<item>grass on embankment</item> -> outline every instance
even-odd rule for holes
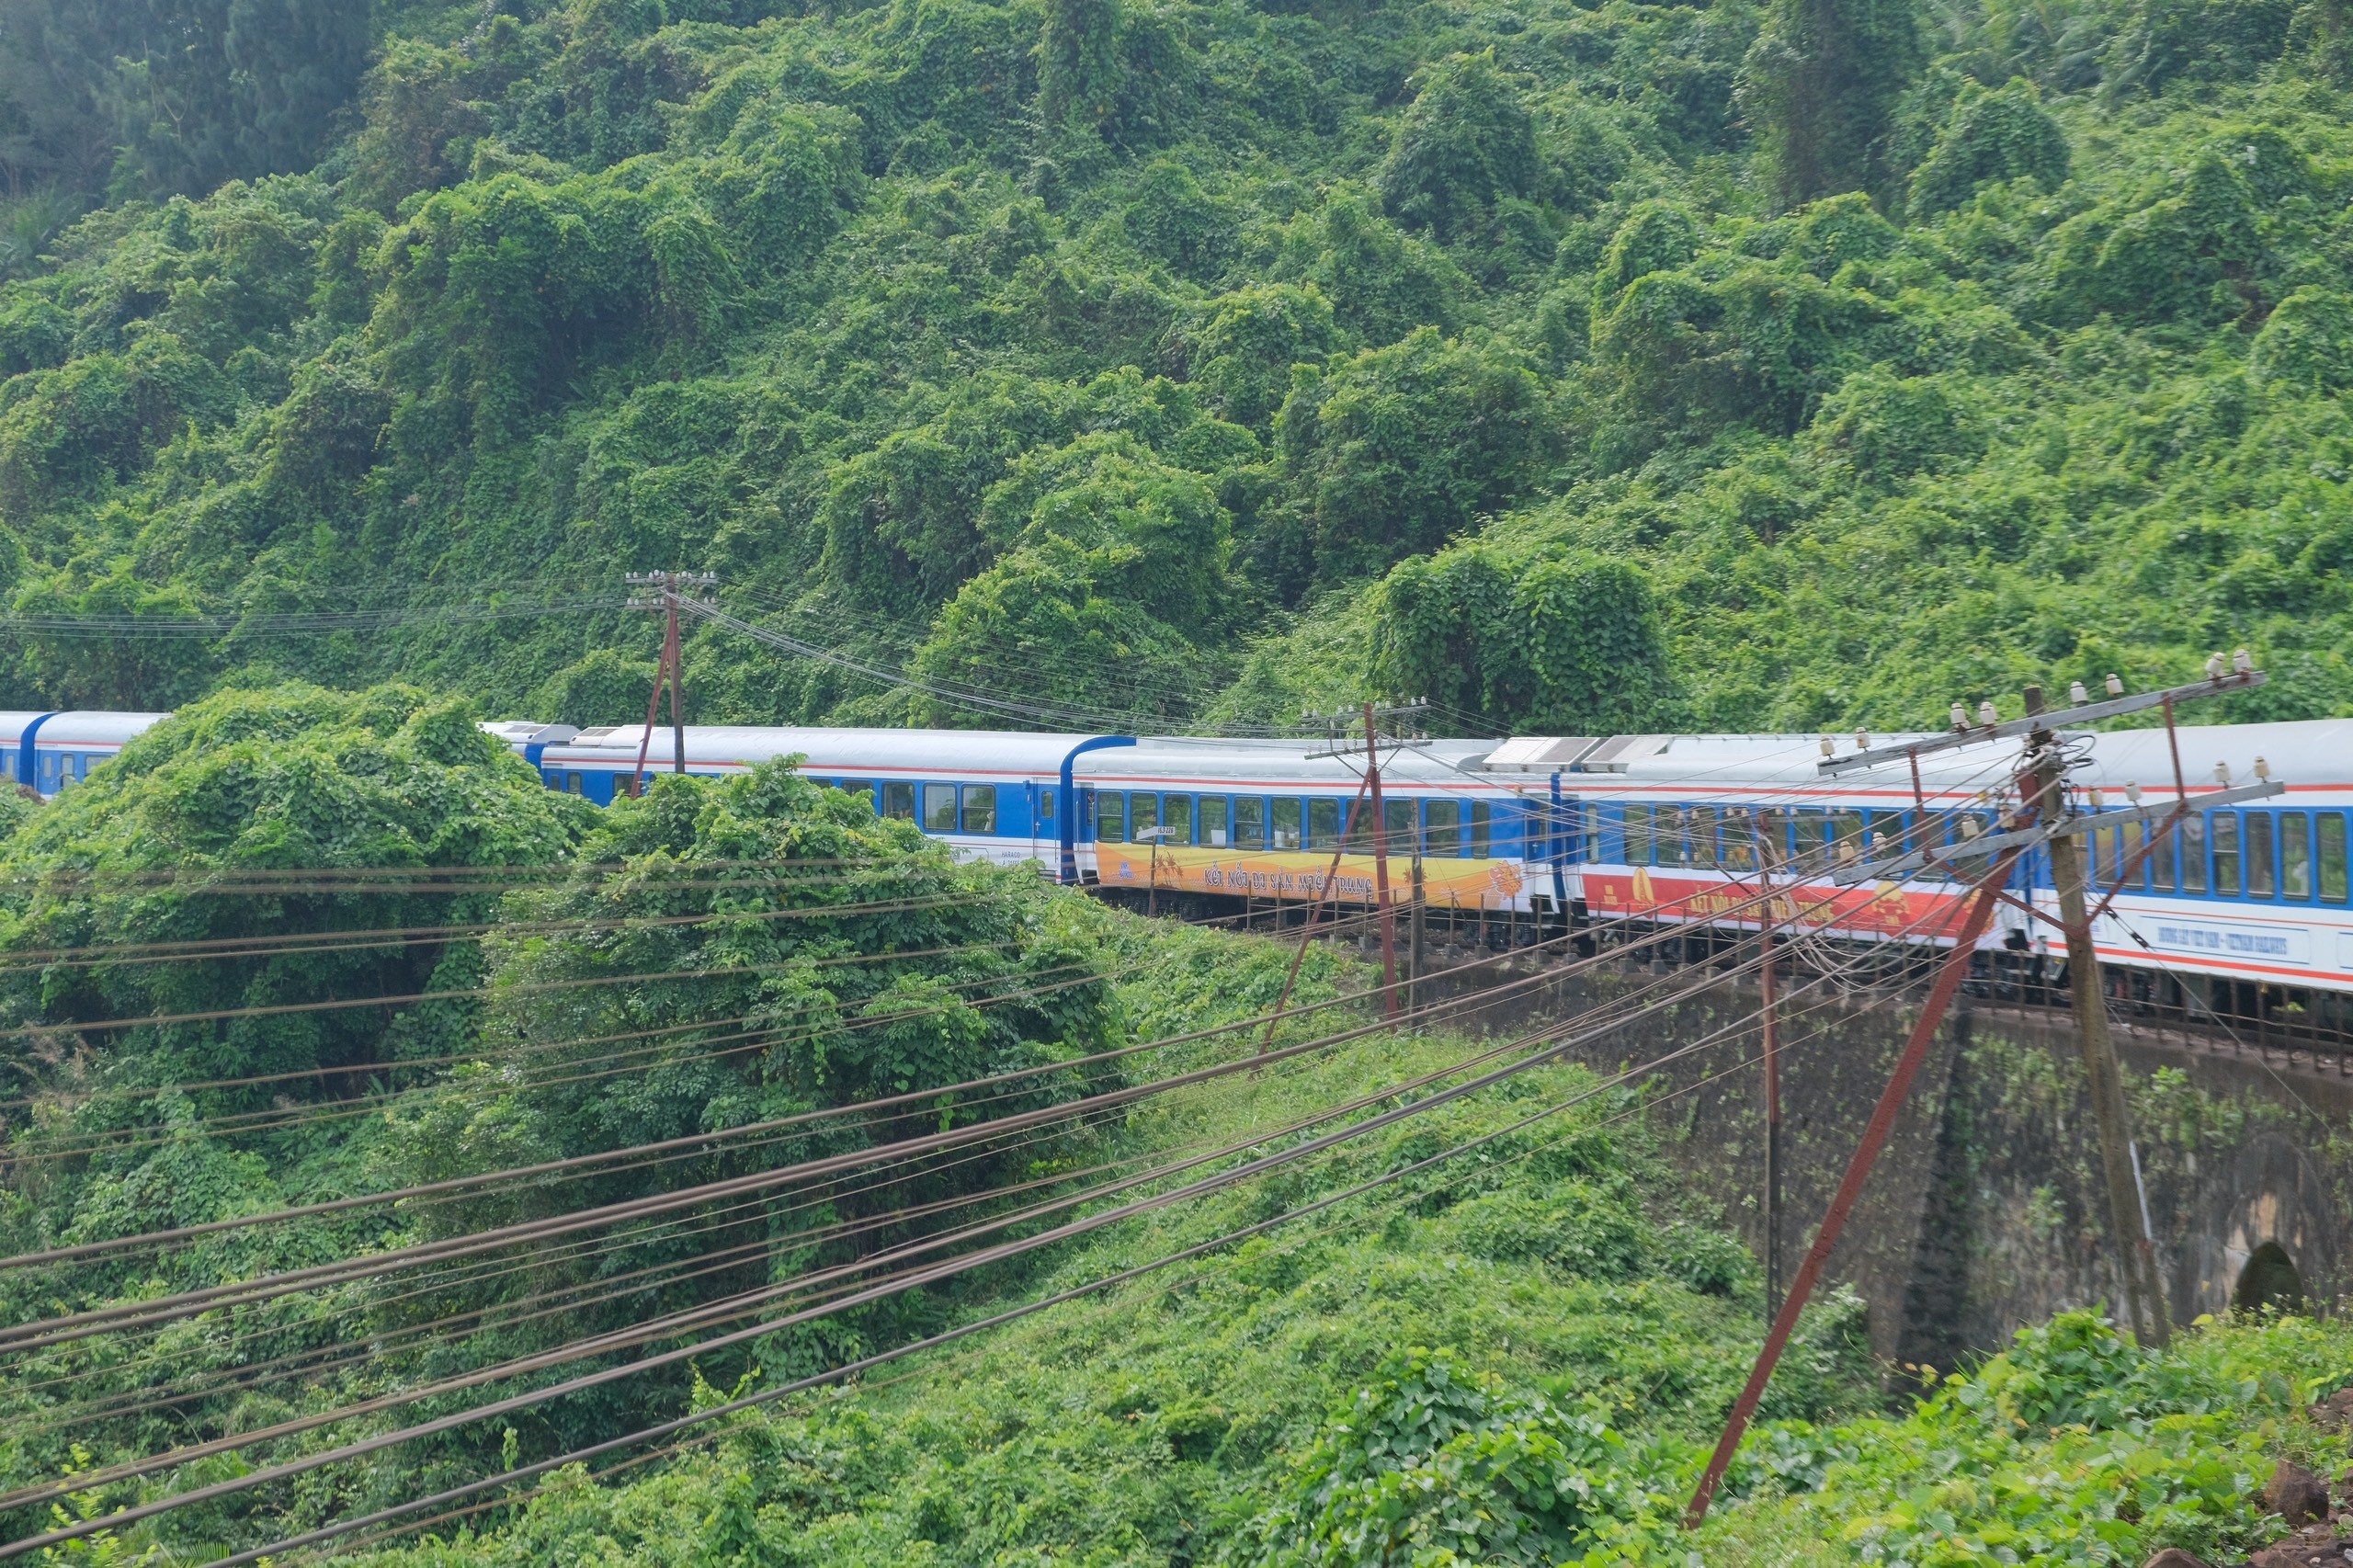
[[[1275,1215],[1579,1095],[1571,1109],[1463,1157],[1243,1244],[873,1375],[868,1386],[800,1397],[729,1425],[710,1441],[606,1483],[568,1475],[487,1532],[403,1544],[393,1554],[413,1564],[1145,1564],[1206,1562],[1330,1564],[1598,1562],[1725,1564],[2133,1563],[2166,1543],[2217,1558],[2262,1536],[2258,1486],[2282,1453],[2335,1474],[2347,1446],[2303,1421],[2304,1403],[2353,1378],[2353,1333],[2307,1321],[2197,1328],[2165,1357],[2142,1355],[2087,1316],[2063,1318],[1903,1415],[1882,1416],[1854,1299],[1836,1296],[1809,1316],[1713,1520],[1695,1537],[1675,1521],[1762,1331],[1754,1267],[1729,1239],[1691,1222],[1670,1172],[1651,1154],[1633,1096],[1577,1068],[1549,1067],[1233,1191],[1123,1224],[959,1303],[969,1317],[1105,1276]],[[1118,1136],[1131,1150],[1224,1142],[1459,1060],[1462,1040],[1370,1039],[1261,1077],[1224,1080],[1139,1109]],[[1136,986],[1151,1030],[1266,1001],[1271,948],[1189,934]],[[837,1359],[871,1350],[854,1323],[834,1328],[825,1347]]]

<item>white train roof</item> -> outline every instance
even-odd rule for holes
[[[168,712],[146,712],[133,713],[94,710],[70,710],[52,713],[36,733],[36,745],[121,744],[171,716]],[[21,727],[16,733],[21,737]]]
[[[1384,778],[1395,788],[1543,792],[1557,772],[1564,790],[1583,794],[1688,792],[1754,795],[1760,786],[1790,797],[1909,794],[1911,770],[1901,761],[1832,777],[1819,770],[1824,736],[1814,733],[1669,734],[1427,741],[1384,752]],[[1028,732],[688,725],[688,763],[749,765],[799,754],[815,775],[1051,778],[1077,746],[1102,736]],[[1321,739],[1149,736],[1076,756],[1074,775],[1108,789],[1177,781],[1354,790],[1361,774],[1362,756],[1318,756],[1329,744]],[[2177,730],[2183,769],[2192,786],[2211,784],[2221,763],[2237,782],[2252,778],[2260,756],[2272,776],[2298,785],[2353,785],[2353,719],[2183,728]],[[579,730],[510,721],[483,727],[517,746],[544,738],[543,766],[633,764],[643,742],[648,769],[672,766],[672,730],[632,724]],[[2170,783],[2173,765],[2162,728],[2078,733],[2089,762],[2075,775],[2079,783],[2120,789],[2131,781],[2151,790]],[[1922,786],[1945,796],[2006,784],[2023,747],[2007,740],[1935,752],[1920,761]],[[159,715],[60,715],[42,729],[42,739],[97,738],[80,722],[113,720],[133,734]],[[1916,733],[1869,737],[1877,748],[1938,735]],[[0,739],[9,725],[31,717],[0,714]],[[1856,744],[1850,734],[1832,741],[1841,753]]]
[[[952,757],[952,775],[1054,775],[1070,751],[1091,736],[1019,732],[946,731],[798,727],[687,726],[686,747],[688,765],[719,763],[751,765],[796,755],[806,756],[806,771],[823,776],[866,771],[938,777]],[[574,761],[606,767],[634,762],[643,743],[649,769],[674,761],[674,732],[657,723],[649,740],[642,723],[584,729],[569,739],[549,745],[540,759],[545,767]]]
[[[1602,778],[1577,778],[1580,790],[1606,791],[1611,776],[1644,792],[1670,785],[1704,792],[1713,783],[1731,790],[1765,785],[1800,792],[1876,794],[1911,791],[1911,770],[1902,760],[1831,777],[1819,771],[1823,737],[1816,734],[1623,736],[1640,743]],[[2320,720],[2224,726],[2181,726],[2177,729],[2184,777],[2193,789],[2214,784],[2217,763],[2238,783],[2251,780],[2259,756],[2274,778],[2303,785],[2353,785],[2353,720]],[[2073,776],[2080,783],[2119,789],[2131,782],[2150,790],[2171,786],[2173,765],[2165,732],[2161,727],[2122,731],[2070,733],[2089,761]],[[2006,783],[2024,748],[2016,739],[1935,752],[1920,759],[1921,784],[1934,792],[1969,791]],[[1941,732],[1870,735],[1874,749],[1901,744],[1905,741],[1941,738]],[[1838,752],[1854,749],[1855,737],[1834,737]]]

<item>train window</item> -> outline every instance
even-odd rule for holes
[[[1758,813],[1757,823],[1763,869],[1768,871],[1779,869],[1790,858],[1789,841],[1793,812],[1784,808],[1768,808]]]
[[[2112,886],[2121,879],[2127,891],[2140,891],[2147,885],[2146,858],[2142,857],[2143,825],[2138,819],[2120,824],[2118,832],[2118,861],[2107,879]]]
[[[997,789],[994,786],[969,785],[962,788],[962,831],[973,835],[995,835],[997,831]]]
[[[1676,806],[1654,807],[1653,833],[1657,866],[1683,868],[1688,864],[1689,849],[1687,817],[1683,808]]]
[[[1336,798],[1311,798],[1307,803],[1307,826],[1306,847],[1312,850],[1328,849],[1335,846],[1340,836],[1342,802]]]
[[[2235,814],[2226,812],[2217,812],[2211,814],[2210,823],[2213,869],[2213,891],[2220,896],[2238,896],[2242,890],[2240,874],[2239,822]]]
[[[1624,808],[1624,860],[1629,865],[1644,866],[1652,863],[1654,843],[1652,807],[1630,804]]]
[[[1461,852],[1461,802],[1451,800],[1431,800],[1426,804],[1427,832],[1427,854],[1441,858],[1458,858]]]
[[[2185,814],[2177,826],[2175,835],[2177,840],[2181,891],[2186,893],[2204,893],[2208,888],[2207,835],[2206,820],[2203,814],[2193,812]]]
[[[1164,842],[1169,845],[1188,845],[1194,843],[1194,798],[1188,795],[1170,794],[1165,798],[1164,825],[1168,829]]]
[[[2116,827],[2112,824],[2097,825],[2086,837],[2087,863],[2086,869],[2089,883],[2096,884],[2102,882],[2111,875],[2119,863],[2116,853]]]
[[[40,756],[38,764],[40,780],[44,787],[52,787],[57,783],[59,769],[59,760],[56,755],[44,753]]]
[[[1408,856],[1418,853],[1417,835],[1418,801],[1412,799],[1385,798],[1383,803],[1383,835],[1389,854]]]
[[[864,797],[870,809],[873,800],[874,787],[871,781],[858,779],[841,779],[836,782],[835,787],[850,795]]]
[[[1096,795],[1097,837],[1097,842],[1114,843],[1125,841],[1127,837],[1126,798],[1120,791],[1098,790]]]
[[[2312,895],[2311,844],[2308,818],[2304,812],[2286,812],[2279,816],[2280,843],[2279,847],[2280,894],[2283,899],[2300,902],[2308,901]]]
[[[1296,798],[1278,798],[1271,802],[1270,818],[1271,846],[1278,851],[1300,849],[1302,846],[1302,802]]]
[[[1249,849],[1264,849],[1267,844],[1266,801],[1261,797],[1245,796],[1234,799],[1233,842],[1235,847]]]
[[[1473,801],[1471,808],[1470,857],[1476,858],[1491,858],[1492,805],[1487,801]]]
[[[582,773],[575,771],[568,771],[564,776],[564,788],[566,792],[575,795],[585,795],[585,778]]]
[[[2177,868],[2180,850],[2180,841],[2177,832],[2165,832],[2162,821],[2150,824],[2153,845],[2149,857],[2150,884],[2155,892],[2171,892],[2177,888]]]
[[[1824,863],[1828,819],[1817,808],[1800,808],[1794,814],[1793,852],[1796,863],[1802,870],[1818,871]]]
[[[925,784],[923,788],[923,812],[921,822],[924,831],[935,834],[954,834],[957,830],[957,788],[951,784]]]
[[[1057,790],[1050,787],[1040,787],[1037,793],[1036,823],[1038,831],[1041,832],[1055,822]]]
[[[1717,834],[1718,813],[1714,807],[1696,806],[1688,810],[1690,864],[1696,867],[1713,868],[1719,864],[1720,855]]]
[[[1723,809],[1722,825],[1722,837],[1721,862],[1727,870],[1741,873],[1754,872],[1756,865],[1756,824],[1747,807],[1732,807]]]
[[[1836,858],[1841,863],[1852,862],[1862,856],[1864,846],[1864,820],[1862,812],[1849,811],[1834,812],[1829,815],[1830,839]]]
[[[1130,837],[1138,842],[1152,842],[1145,836],[1161,825],[1160,799],[1155,793],[1137,791],[1130,794]]]
[[[2251,900],[2268,900],[2280,890],[2280,864],[2278,860],[2278,846],[2270,835],[2270,812],[2248,812],[2239,826],[2245,839],[2245,853],[2247,857],[2247,897]]]
[[[883,785],[883,810],[881,813],[886,819],[910,821],[915,820],[915,790],[913,783],[886,781]]]
[[[2246,813],[2244,819],[2245,851],[2248,896],[2268,899],[2274,897],[2277,890],[2274,820],[2270,812],[2256,812]]]
[[[1233,804],[1226,796],[1204,796],[1199,798],[1199,842],[1206,846],[1225,847],[1231,843],[1230,824]]]
[[[1965,845],[1974,838],[1988,835],[1994,827],[1990,814],[1983,812],[1965,812],[1957,814],[1952,823],[1949,842],[1956,846]],[[1957,856],[1949,862],[1952,876],[1958,880],[1974,882],[1990,868],[1991,858],[1984,855]]]
[[[2343,903],[2348,899],[2347,821],[2343,813],[2322,813],[2317,820],[2318,896],[2325,902]]]

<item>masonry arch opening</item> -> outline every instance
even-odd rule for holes
[[[2302,1278],[2290,1256],[2277,1241],[2271,1241],[2256,1247],[2242,1269],[2233,1293],[2233,1306],[2235,1311],[2253,1313],[2268,1310],[2286,1313],[2299,1313],[2306,1311],[2306,1297]]]

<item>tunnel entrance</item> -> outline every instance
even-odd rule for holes
[[[2306,1296],[2301,1274],[2286,1251],[2276,1242],[2266,1242],[2253,1251],[2240,1274],[2233,1294],[2234,1310],[2251,1313],[2268,1310],[2284,1313],[2302,1313],[2306,1308]]]

